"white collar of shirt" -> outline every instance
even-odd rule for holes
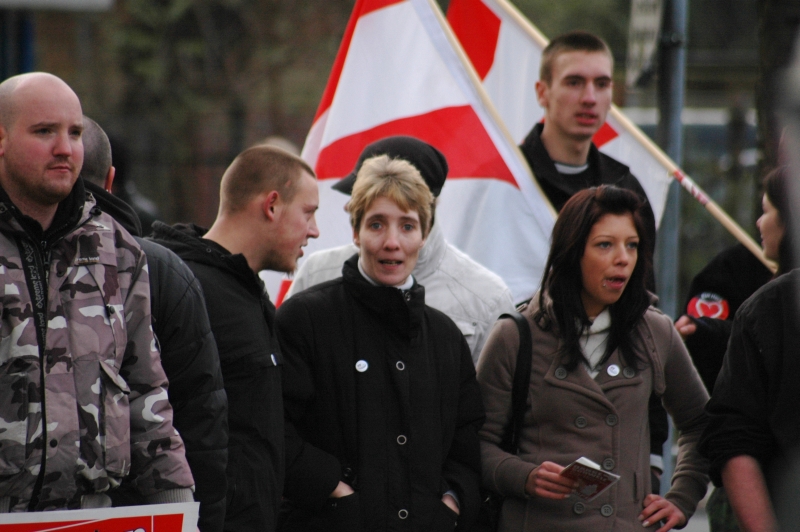
[[[606,308],[594,320],[588,330],[585,331],[581,337],[580,344],[585,356],[588,361],[587,370],[592,378],[595,378],[599,373],[598,365],[606,351],[611,322],[610,312]]]
[[[554,162],[555,167],[560,174],[569,175],[574,175],[578,174],[587,170],[589,166],[588,162],[582,165],[572,165],[558,162]]]

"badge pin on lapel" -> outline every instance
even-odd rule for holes
[[[620,369],[618,365],[614,364],[608,366],[607,371],[608,375],[612,377],[616,377],[620,373]]]
[[[357,371],[362,373],[366,371],[368,369],[369,365],[367,361],[363,360],[360,360],[356,362],[355,367]]]

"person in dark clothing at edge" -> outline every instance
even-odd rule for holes
[[[594,34],[582,31],[572,31],[554,38],[543,51],[540,69],[540,78],[536,85],[536,95],[545,115],[544,122],[535,125],[520,147],[540,187],[555,209],[559,211],[576,192],[589,187],[610,184],[634,191],[645,203],[641,212],[650,245],[644,251],[652,261],[656,234],[655,218],[650,204],[642,186],[627,166],[600,152],[592,141],[592,137],[603,125],[612,102],[612,89],[613,57],[607,44]],[[653,395],[650,400],[649,419],[651,435],[651,463],[653,467],[653,492],[658,493],[660,473],[663,469],[662,450],[668,435],[667,415],[659,398]],[[655,292],[655,281],[651,274],[647,288]]]
[[[229,428],[227,505],[224,530],[234,532],[269,532],[274,530],[284,484],[284,415],[281,379],[282,355],[276,338],[274,322],[275,310],[258,275],[264,269],[292,273],[308,239],[318,237],[315,215],[319,200],[315,174],[304,161],[278,148],[255,146],[239,154],[222,176],[220,191],[220,204],[217,218],[209,231],[192,224],[179,224],[171,227],[159,222],[154,223],[154,239],[176,252],[193,271],[202,285],[212,329],[218,347],[222,372],[229,403],[228,418]]]
[[[281,532],[380,532],[384,531],[435,532],[470,529],[479,508],[480,457],[477,431],[483,421],[484,411],[469,347],[455,323],[443,313],[425,304],[425,290],[412,276],[420,251],[431,228],[433,196],[418,170],[407,161],[382,155],[365,160],[359,171],[348,207],[357,252],[343,264],[341,277],[306,289],[282,304],[275,319],[285,357],[284,394],[286,409],[286,483]]]
[[[186,457],[195,480],[195,498],[200,504],[198,527],[201,532],[222,532],[225,513],[227,447],[228,441],[227,418],[227,404],[217,350],[211,330],[200,285],[191,270],[171,251],[139,236],[142,232],[139,218],[129,205],[109,193],[115,174],[108,137],[97,123],[84,115],[84,163],[80,175],[87,190],[92,193],[101,209],[109,214],[132,234],[147,256],[150,278],[151,314],[155,336],[161,348],[161,363],[169,380],[168,395],[174,411],[173,425],[180,433],[186,448]],[[115,506],[122,506],[145,503],[126,481],[110,495]]]
[[[725,250],[714,258],[692,281],[685,313],[675,324],[685,343],[709,393],[715,390],[716,381],[722,367],[737,312],[754,293],[773,278],[773,274],[755,255],[739,244]],[[792,233],[785,228],[794,226],[796,215],[793,211],[789,168],[783,165],[771,171],[764,179],[762,203],[763,213],[756,223],[760,231],[764,257],[778,263],[776,278],[798,266],[794,258]],[[711,532],[737,532],[741,529],[724,489],[720,485],[709,497],[706,507]]]

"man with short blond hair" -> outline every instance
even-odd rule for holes
[[[308,239],[318,237],[315,215],[319,200],[315,175],[301,159],[278,148],[257,146],[240,153],[221,178],[219,214],[209,231],[191,224],[166,225],[154,223],[154,239],[176,252],[193,271],[202,285],[212,330],[216,340],[229,405],[228,490],[225,530],[233,532],[270,532],[274,530],[284,482],[284,419],[281,374],[282,357],[274,331],[275,310],[258,275],[263,269],[292,273]]]
[[[148,276],[144,254],[129,233],[96,205],[78,177],[84,159],[82,110],[78,97],[65,82],[48,73],[31,73],[11,78],[0,84],[0,305],[0,462],[4,465],[0,481],[0,512],[14,512],[103,507],[111,505],[108,493],[129,477],[135,489],[150,503],[192,502],[193,479],[184,456],[183,442],[172,425],[172,410],[167,399],[167,384],[151,328]]]

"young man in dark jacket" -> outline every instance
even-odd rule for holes
[[[220,532],[223,528],[226,498],[227,428],[227,400],[223,385],[216,344],[212,335],[201,287],[191,270],[171,251],[151,241],[140,238],[142,230],[138,216],[128,204],[110,194],[116,169],[112,166],[111,146],[105,133],[96,122],[84,116],[84,164],[80,174],[88,191],[94,195],[99,207],[127,229],[141,246],[148,260],[153,328],[161,349],[161,363],[169,381],[168,395],[174,411],[174,426],[180,432],[186,447],[186,457],[195,479],[195,498],[200,504],[198,527],[201,532]],[[145,503],[127,483],[123,484],[112,496],[113,504],[120,506]]]
[[[292,273],[308,239],[319,236],[314,216],[318,205],[318,190],[313,171],[301,159],[277,148],[258,146],[244,151],[232,163],[222,177],[219,214],[209,231],[193,225],[154,224],[154,238],[177,253],[190,267],[202,284],[212,329],[217,343],[229,406],[229,432],[228,491],[225,530],[262,532],[274,530],[284,484],[284,418],[280,367],[282,358],[275,334],[274,321],[275,310],[258,275],[263,268]]]

